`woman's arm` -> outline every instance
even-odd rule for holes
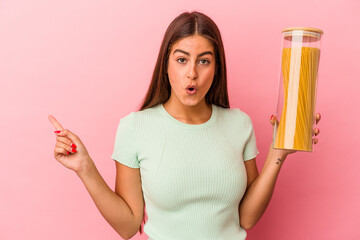
[[[116,166],[117,170],[115,192],[111,190],[102,177],[95,166],[91,158],[87,167],[87,169],[77,173],[88,191],[99,211],[105,219],[122,238],[129,239],[137,233],[140,227],[144,212],[144,204],[142,194],[140,175],[139,169],[133,169],[116,162]]]
[[[142,195],[140,173],[139,169],[133,169],[116,162],[116,169],[117,167],[115,192],[110,189],[98,171],[80,138],[70,131],[63,128],[52,115],[49,119],[55,127],[57,135],[57,140],[54,152],[54,156],[56,160],[66,167],[74,171],[79,176],[89,193],[98,209],[106,220],[119,234],[123,238],[128,239],[137,233],[140,227],[144,211],[144,203]]]
[[[271,143],[265,163],[259,176],[255,158],[247,161],[245,161],[245,165],[247,173],[247,189],[243,198],[239,206],[239,213],[240,225],[245,229],[251,229],[258,221],[265,211],[270,201],[279,172],[288,154],[297,152],[293,150],[277,149],[273,148]],[[320,120],[322,116],[318,113],[315,118],[316,120],[316,125]],[[320,131],[318,128],[314,128],[313,135],[317,136]],[[272,116],[270,121],[273,126],[276,121],[276,117]],[[315,137],[312,142],[315,144],[319,141]]]
[[[251,160],[245,162],[245,165],[248,177],[248,187],[246,192],[239,206],[239,211],[240,225],[245,229],[249,229],[253,227],[264,213],[270,201],[275,185],[278,175],[286,157],[286,155],[280,151],[278,151],[271,146],[265,163],[259,176],[255,158]]]

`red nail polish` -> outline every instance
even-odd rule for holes
[[[272,119],[274,116],[275,115],[271,115],[270,120],[272,120]]]
[[[75,153],[77,152],[76,149],[71,149],[72,152]]]
[[[71,145],[72,148],[76,148],[77,147],[73,142]]]
[[[61,131],[62,130],[60,130],[53,131],[57,134],[61,132]]]
[[[66,151],[66,154],[69,155],[71,153],[68,151]]]

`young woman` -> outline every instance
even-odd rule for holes
[[[226,68],[224,50],[219,30],[213,21],[205,15],[198,12],[182,13],[169,25],[163,40],[148,92],[139,111],[133,112],[121,119],[118,127],[113,155],[116,165],[116,179],[115,192],[110,189],[97,170],[93,161],[78,136],[68,130],[64,130],[53,116],[48,117],[56,129],[57,140],[54,152],[55,158],[66,167],[75,171],[86,187],[100,212],[109,223],[123,238],[128,239],[135,235],[139,229],[144,218],[144,208],[145,204],[148,217],[144,229],[149,238],[157,240],[170,239],[246,239],[246,229],[252,228],[263,214],[271,198],[277,177],[287,155],[295,151],[274,149],[270,146],[268,156],[259,176],[255,158],[258,153],[254,131],[250,117],[238,109],[230,109],[227,90]],[[275,124],[276,119],[273,115],[270,123]],[[319,129],[314,128],[314,135],[319,134]],[[319,113],[315,119],[320,120]]]

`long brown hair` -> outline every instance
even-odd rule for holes
[[[171,88],[168,77],[167,72],[168,59],[173,45],[181,39],[192,35],[197,34],[206,38],[212,43],[215,52],[216,66],[213,82],[205,97],[206,104],[214,104],[225,108],[229,108],[229,101],[227,87],[227,78],[224,48],[219,29],[212,19],[202,13],[194,11],[195,12],[184,12],[177,17],[171,22],[166,31],[162,42],[157,60],[153,73],[151,82],[146,95],[142,102],[141,106],[139,110],[143,110],[166,102],[169,98],[171,93]]]

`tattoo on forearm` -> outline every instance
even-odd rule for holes
[[[278,158],[276,164],[278,164],[282,161],[281,158]]]

